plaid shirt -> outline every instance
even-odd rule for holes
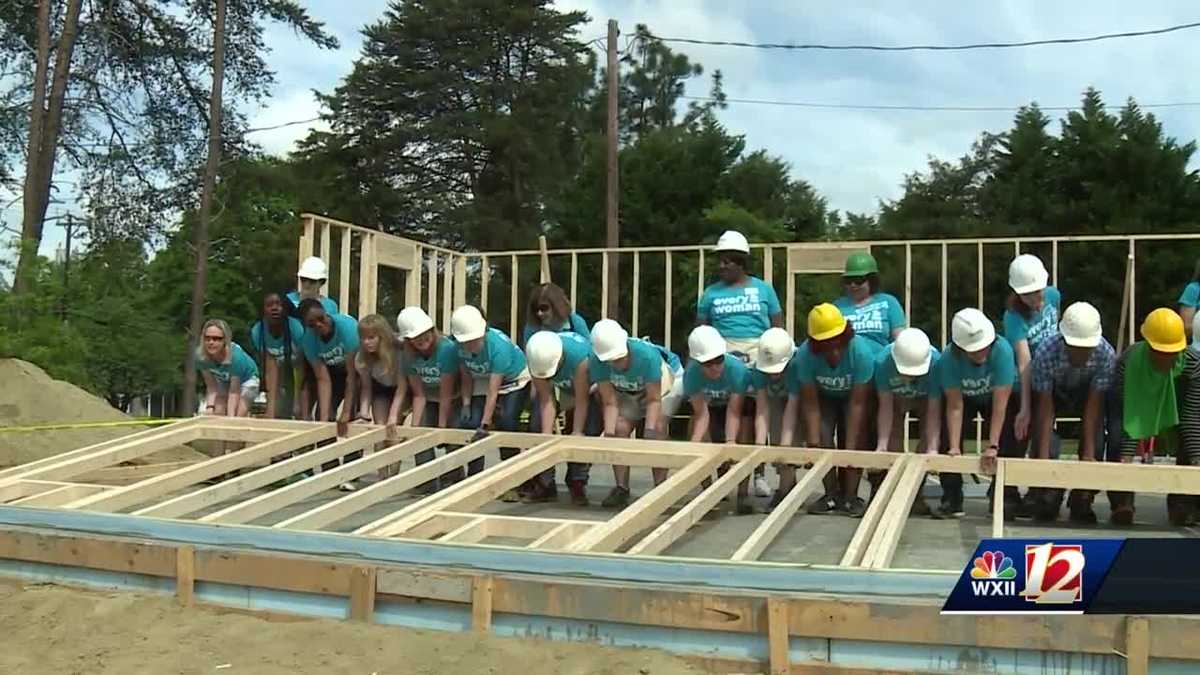
[[[1032,360],[1033,390],[1039,392],[1047,392],[1059,387],[1068,390],[1076,390],[1084,386],[1102,392],[1108,391],[1112,386],[1116,362],[1115,351],[1109,342],[1103,338],[1098,346],[1092,350],[1087,362],[1083,367],[1073,367],[1069,362],[1067,345],[1062,338],[1057,336],[1053,339],[1043,340],[1038,346]]]

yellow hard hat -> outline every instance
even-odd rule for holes
[[[821,303],[812,308],[808,316],[808,336],[814,340],[826,340],[842,334],[846,329],[847,321],[838,308],[830,303]]]
[[[1170,353],[1181,351],[1187,347],[1187,343],[1183,321],[1177,312],[1169,308],[1158,308],[1150,313],[1142,323],[1140,331],[1143,338],[1157,351]]]

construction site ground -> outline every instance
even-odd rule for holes
[[[256,675],[290,674],[416,675],[548,673],[567,675],[680,675],[701,672],[680,659],[658,650],[616,648],[593,644],[505,638],[487,634],[438,632],[331,620],[267,618],[208,607],[182,608],[172,598],[131,593],[92,591],[43,584],[31,585],[0,581],[0,632],[5,636],[0,655],[0,673],[45,674],[129,675],[142,674],[203,675],[249,673]]]

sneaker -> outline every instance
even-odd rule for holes
[[[352,492],[358,489],[356,484],[352,481],[348,481],[343,483],[339,485],[339,490],[345,492]]]
[[[586,482],[579,480],[569,480],[567,483],[570,495],[572,505],[578,507],[588,507],[589,502],[586,491]]]
[[[853,518],[860,518],[865,514],[866,504],[862,498],[857,496],[852,498],[844,500],[839,507],[840,512]]]
[[[555,483],[546,484],[539,482],[535,482],[528,491],[521,495],[521,503],[540,503],[553,502],[557,501],[557,487]]]
[[[807,513],[815,515],[820,515],[833,513],[837,511],[839,506],[839,502],[834,496],[826,494],[809,505],[807,509]]]
[[[515,489],[510,489],[500,496],[500,501],[508,503],[516,503],[521,501],[521,494]]]
[[[951,502],[943,501],[932,515],[936,519],[952,519],[964,517],[965,513],[961,501]]]
[[[606,498],[602,501],[601,505],[605,508],[623,508],[629,503],[630,493],[628,489],[620,486],[614,486]]]
[[[754,496],[763,498],[770,497],[772,493],[771,488],[765,476],[766,475],[756,475],[753,481],[753,490]]]

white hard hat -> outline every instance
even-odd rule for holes
[[[556,333],[548,331],[539,331],[530,337],[526,345],[526,351],[530,375],[535,378],[542,379],[550,378],[557,372],[562,360],[563,349],[561,337]]]
[[[929,371],[932,358],[932,350],[930,341],[925,332],[917,328],[910,327],[902,330],[895,339],[892,350],[892,355],[896,366],[897,372],[903,375],[916,377],[926,375]]]
[[[739,232],[732,230],[728,230],[720,236],[715,247],[715,251],[733,251],[750,254],[750,247],[746,237]]]
[[[1046,288],[1048,281],[1049,275],[1043,263],[1038,257],[1028,254],[1022,254],[1013,259],[1009,268],[1009,286],[1018,294],[1030,293]]]
[[[689,355],[694,360],[701,363],[711,361],[725,354],[727,348],[725,340],[715,328],[709,325],[702,325],[695,328],[690,334],[688,340]]]
[[[986,348],[995,341],[995,328],[992,322],[979,310],[975,308],[964,308],[954,315],[952,323],[952,342],[965,352],[974,352]]]
[[[591,332],[591,339],[593,351],[598,359],[603,362],[608,362],[625,357],[628,353],[628,334],[616,321],[609,319],[603,319],[594,325]]]
[[[328,279],[328,271],[326,263],[320,258],[313,256],[305,259],[300,266],[297,274],[298,278],[324,281]]]
[[[466,342],[483,337],[487,329],[487,323],[479,309],[471,305],[463,305],[456,309],[452,314],[450,323],[452,336],[459,342]]]
[[[795,344],[791,336],[783,328],[773,327],[763,333],[759,340],[759,347],[756,365],[757,370],[769,374],[777,374],[783,371],[794,354]]]
[[[424,310],[417,306],[411,306],[403,309],[397,316],[397,327],[399,336],[403,339],[413,339],[434,328],[434,322]]]
[[[1086,302],[1076,302],[1065,309],[1059,324],[1059,330],[1065,341],[1070,346],[1090,348],[1098,346],[1101,340],[1102,330],[1100,314],[1094,306]]]

